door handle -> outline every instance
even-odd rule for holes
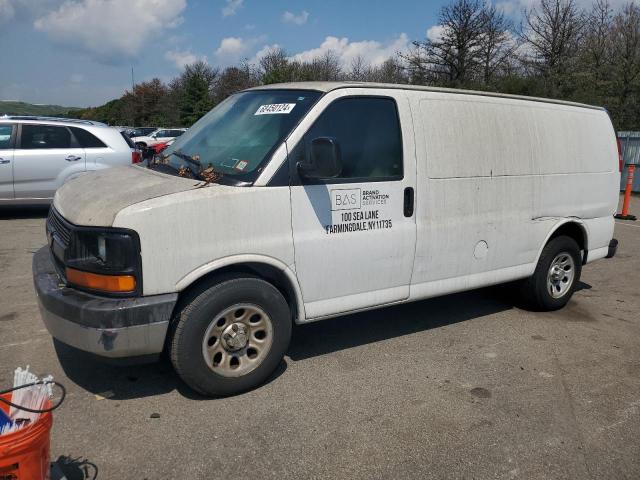
[[[8,159],[4,159],[0,158],[0,164],[9,164],[10,162],[10,160]]]
[[[82,157],[71,155],[70,155],[66,157],[65,160],[70,162],[75,161],[81,160]]]
[[[412,217],[414,210],[414,189],[411,187],[406,187],[404,191],[404,209],[403,207],[405,217]]]

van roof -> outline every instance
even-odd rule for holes
[[[574,102],[546,98],[507,94],[486,91],[468,90],[417,85],[395,84],[351,81],[332,82],[326,81],[310,81],[305,82],[277,83],[250,88],[249,90],[285,89],[306,90],[313,90],[323,92],[328,92],[343,88],[367,88],[390,89],[423,91],[445,93],[472,95],[513,99],[565,105],[587,108],[601,110],[606,110],[602,107]]]

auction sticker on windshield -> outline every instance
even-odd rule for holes
[[[293,103],[282,103],[280,104],[269,104],[260,106],[254,115],[282,114],[289,114],[297,104]]]

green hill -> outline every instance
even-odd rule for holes
[[[50,116],[58,116],[67,114],[80,109],[76,107],[67,107],[56,105],[49,105],[33,104],[16,101],[0,101],[0,115],[8,114],[9,115],[27,115]]]

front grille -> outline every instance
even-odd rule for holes
[[[55,234],[60,241],[64,244],[65,248],[68,246],[71,238],[71,232],[70,228],[67,223],[62,217],[55,209],[55,208],[51,206],[47,221],[47,229],[51,234]]]

